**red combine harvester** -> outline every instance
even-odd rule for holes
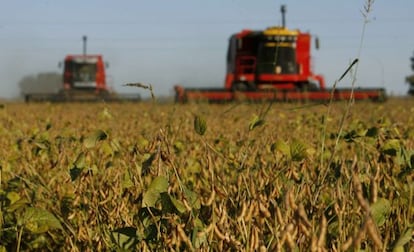
[[[86,36],[83,37],[84,45],[84,51],[82,55],[67,55],[64,60],[63,65],[63,86],[58,93],[39,93],[25,94],[25,102],[38,101],[64,102],[103,101],[140,101],[141,97],[136,94],[126,95],[128,94],[121,95],[114,92],[108,88],[105,70],[106,64],[103,59],[103,55],[90,55],[86,54]]]
[[[326,101],[331,99],[338,100],[349,99],[352,94],[355,100],[368,99],[379,101],[384,100],[386,96],[384,88],[363,89],[359,88],[354,90],[348,89],[335,89],[333,93],[331,89],[326,89],[323,76],[314,74],[311,65],[311,35],[297,30],[290,30],[285,27],[285,7],[281,6],[282,26],[271,27],[261,31],[244,30],[230,36],[227,57],[227,71],[224,88],[185,88],[181,86],[175,86],[176,102],[198,101],[223,102],[237,100],[260,101]]]

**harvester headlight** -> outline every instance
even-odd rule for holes
[[[275,69],[275,73],[277,74],[279,74],[283,71],[282,70],[281,66],[276,66]]]

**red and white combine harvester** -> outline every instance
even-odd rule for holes
[[[282,26],[271,27],[264,30],[244,30],[230,36],[227,57],[227,70],[224,88],[185,88],[181,86],[175,86],[176,102],[200,101],[223,102],[237,100],[260,101],[320,101],[349,99],[352,95],[355,100],[368,99],[378,101],[384,100],[386,96],[384,88],[357,88],[353,90],[349,89],[326,89],[323,76],[312,73],[311,58],[311,35],[297,30],[291,30],[285,27],[285,7],[281,6]],[[316,47],[320,43],[316,39]]]

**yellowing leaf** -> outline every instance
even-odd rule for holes
[[[58,219],[51,213],[44,209],[31,207],[28,207],[25,211],[23,217],[23,224],[26,229],[33,233],[37,234],[46,232],[50,230],[51,229],[62,229],[62,227]]]
[[[113,153],[112,147],[108,142],[104,142],[100,148],[105,155],[107,156],[111,156]]]
[[[14,204],[16,202],[21,199],[20,195],[16,192],[10,191],[12,192],[8,192],[6,197],[7,197],[8,200],[10,200],[10,205]]]
[[[112,119],[113,116],[112,115],[109,111],[108,108],[104,108],[104,110],[100,113],[99,117],[100,115],[100,118],[105,119]]]
[[[392,251],[395,252],[404,252],[404,245],[411,241],[411,237],[412,239],[413,228],[409,228],[400,236],[394,247]]]
[[[137,145],[140,150],[144,150],[149,144],[150,142],[148,140],[141,136],[141,138],[140,136],[137,140]]]
[[[85,147],[90,148],[92,148],[96,146],[97,142],[107,139],[108,136],[107,135],[103,130],[98,130],[96,131],[85,139],[84,141]]]
[[[371,205],[371,212],[374,220],[377,226],[380,227],[385,224],[385,222],[387,218],[391,211],[391,204],[388,199],[383,198],[379,198],[375,203]]]
[[[167,191],[168,187],[168,181],[165,177],[159,176],[154,179],[151,183],[148,189],[144,194],[143,197],[142,206],[145,207],[155,207],[156,202],[158,201],[160,197],[160,193],[165,192]]]
[[[276,151],[280,152],[285,155],[290,155],[290,148],[288,144],[283,141],[279,140],[277,142],[273,143],[271,147],[272,151]]]
[[[249,129],[250,131],[257,127],[258,127],[264,124],[265,122],[263,118],[262,120],[259,116],[255,115],[251,120],[249,124]]]
[[[128,171],[124,174],[123,179],[121,184],[122,186],[122,188],[129,188],[133,186],[134,186],[134,184],[132,180],[129,172]]]

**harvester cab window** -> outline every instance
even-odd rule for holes
[[[76,81],[80,81],[84,82],[89,81],[95,81],[96,77],[96,73],[97,69],[96,68],[96,64],[74,64],[73,68],[74,76],[74,80]]]
[[[258,74],[294,74],[298,73],[298,66],[296,60],[296,51],[294,47],[286,46],[280,46],[268,45],[267,43],[263,43],[259,46],[258,57],[258,64],[257,68]]]

